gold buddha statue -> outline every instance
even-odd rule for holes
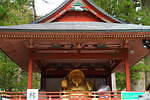
[[[84,74],[81,70],[77,69],[73,70],[69,73],[65,79],[61,81],[61,86],[63,91],[69,91],[67,92],[72,91],[91,91],[92,89],[92,84],[88,81],[86,79]]]

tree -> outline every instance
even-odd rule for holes
[[[19,67],[19,66],[10,60],[4,53],[0,51],[0,77],[1,75],[0,80],[0,88],[4,88],[7,91],[25,91],[27,88],[27,72],[23,70],[20,68]],[[38,73],[34,73],[33,76],[34,80],[33,81],[33,88],[39,88],[40,86],[40,75]]]
[[[22,24],[31,23],[33,20],[33,16],[31,7],[32,1],[33,0],[0,0],[0,25],[13,25]],[[17,65],[13,62],[0,50],[0,88],[3,88],[7,91],[22,91],[26,90],[27,86],[27,72],[23,70]],[[39,82],[40,78],[39,74],[35,73],[34,72],[33,77],[35,77],[35,80],[33,82],[33,87],[38,88],[39,86]]]
[[[136,7],[139,7],[139,5],[131,0],[93,0],[98,6],[102,8],[107,12],[117,18],[125,22],[139,24],[150,25],[150,15],[149,11],[150,9],[146,7],[142,7],[142,9],[137,11],[136,12]]]
[[[5,89],[6,90],[11,91],[14,87],[16,82],[15,81],[16,77],[17,77],[15,73],[15,71],[16,73],[18,69],[16,64],[11,62],[10,59],[7,58],[4,53],[0,53],[0,77],[1,75],[0,80],[0,87]]]
[[[1,0],[0,3],[0,25],[12,25],[23,24],[28,23],[32,21],[32,9],[31,11],[29,4],[31,3],[27,0],[12,0],[14,1],[10,0]]]

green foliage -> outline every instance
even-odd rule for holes
[[[0,88],[4,88],[7,91],[26,91],[27,87],[27,72],[19,68],[19,66],[17,65],[8,58],[4,53],[0,51],[0,77],[1,75],[0,80]],[[40,77],[39,73],[34,73],[33,76],[33,88],[39,88],[40,86]]]
[[[10,0],[1,0],[0,3],[0,25],[12,25],[23,24],[28,23],[32,21],[32,10],[30,9],[29,2],[30,4],[29,0],[12,0],[14,1]]]
[[[33,73],[33,88],[38,89],[40,89],[40,81],[41,77],[40,79],[40,74],[38,73]]]
[[[144,63],[140,63],[136,65],[131,67],[131,71],[130,69],[131,75],[131,79],[134,80],[140,80],[141,78],[141,76],[139,72],[145,72],[150,71],[150,65],[145,65]]]
[[[15,80],[17,76],[18,75],[14,73],[17,72],[18,68],[17,65],[11,62],[10,59],[7,58],[4,54],[5,53],[0,53],[0,77],[1,75],[0,80],[0,87],[5,89],[6,90],[12,90],[15,85],[16,81],[15,83]]]
[[[121,90],[125,89],[125,84],[126,86],[125,79],[125,73],[121,72],[123,73],[118,73],[120,72],[116,73],[116,75],[117,79],[116,77],[117,90]]]
[[[146,7],[144,7],[143,10],[141,10],[137,12],[136,11],[136,16],[139,16],[135,18],[137,19],[135,20],[136,22],[135,23],[139,24],[140,23],[144,25],[150,25],[150,12],[149,14],[150,8]],[[138,20],[138,17],[142,19]]]
[[[102,8],[107,12],[117,18],[121,20],[129,23],[142,24],[146,25],[150,25],[150,12],[149,14],[150,8],[146,7],[143,7],[142,10],[136,11],[136,7],[135,3],[131,0],[93,0],[96,4],[97,5]]]
[[[143,63],[140,63],[136,64],[137,65],[131,67],[130,71],[131,75],[131,80],[137,80],[137,81],[141,79],[141,75],[140,72],[145,72],[150,71],[150,65],[147,65]],[[117,88],[118,90],[122,90],[125,89],[125,74],[123,71],[122,73],[118,73],[116,74],[117,80],[116,78],[117,84]]]

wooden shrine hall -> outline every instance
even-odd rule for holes
[[[41,73],[41,89],[49,91],[61,91],[60,83],[71,71],[75,69],[80,70],[81,74],[84,73],[86,78],[94,83],[95,87],[93,90],[97,90],[101,85],[109,85],[111,88],[111,73],[117,71],[122,71],[126,73],[126,90],[131,90],[130,83],[130,66],[135,64],[145,56],[149,54],[150,38],[150,26],[137,25],[133,24],[128,24],[117,19],[113,17],[97,6],[89,0],[65,0],[60,6],[48,14],[34,22],[30,24],[19,25],[13,26],[0,26],[0,48],[17,64],[22,68],[28,72],[28,89],[32,89],[32,73],[37,72]],[[83,75],[80,76],[84,77]]]

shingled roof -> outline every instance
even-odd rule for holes
[[[145,26],[133,24],[127,24],[111,23],[95,22],[54,22],[52,23],[46,23],[32,24],[28,24],[12,26],[0,26],[0,31],[5,31],[18,32],[22,31],[29,32],[85,32],[83,31],[90,32],[150,32],[150,26]]]

